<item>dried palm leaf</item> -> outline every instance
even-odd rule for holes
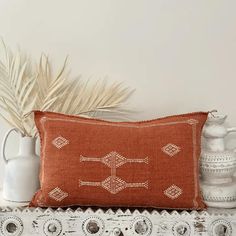
[[[65,71],[66,61],[57,76],[53,76],[49,60],[45,55],[42,55],[40,61],[38,69],[37,85],[38,85],[37,89],[40,95],[37,104],[39,110],[45,110],[58,112],[68,114],[94,116],[98,113],[101,114],[102,111],[109,113],[118,113],[119,109],[133,92],[133,91],[128,88],[124,88],[122,83],[118,83],[108,84],[108,80],[98,80],[93,84],[89,79],[82,82],[81,76],[72,80],[67,78],[68,75]]]
[[[27,127],[33,120],[25,117],[25,113],[31,110],[34,106],[34,100],[30,99],[34,90],[36,76],[31,71],[30,64],[28,58],[23,55],[18,51],[14,56],[9,48],[8,49],[2,41],[2,45],[4,49],[4,54],[1,58],[0,63],[0,105],[5,114],[0,114],[9,124],[17,127],[24,135],[29,135],[30,137],[30,132]],[[5,117],[7,113],[10,117]]]
[[[128,110],[120,109],[133,91],[125,87],[120,83],[109,84],[106,80],[97,80],[94,84],[89,80],[83,81],[80,77],[70,80],[66,68],[67,58],[64,62],[63,66],[55,76],[53,73],[50,62],[47,56],[43,54],[40,58],[37,68],[32,67],[29,58],[24,55],[19,51],[14,55],[9,48],[8,49],[2,41],[4,55],[0,59],[0,108],[3,112],[0,116],[12,126],[17,127],[24,135],[31,136],[35,136],[37,132],[34,124],[33,115],[29,113],[33,110],[50,111],[68,114],[81,115],[86,117],[103,116],[108,113],[112,119],[121,113],[123,119]]]

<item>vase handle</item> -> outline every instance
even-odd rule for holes
[[[227,132],[229,133],[234,132],[236,132],[236,127],[231,127],[233,128],[227,128]]]
[[[12,131],[14,131],[20,134],[22,133],[16,128],[11,128],[11,129],[6,132],[8,133],[6,133],[2,143],[1,153],[4,161],[6,164],[8,161],[6,157],[5,152],[6,144],[8,137]]]

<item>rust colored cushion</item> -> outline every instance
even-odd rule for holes
[[[30,206],[51,207],[60,207],[76,205],[87,206],[151,207],[183,209],[201,209],[205,207],[199,189],[199,165],[201,130],[207,118],[207,113],[201,112],[167,117],[148,121],[136,122],[112,122],[95,119],[90,119],[54,113],[35,111],[35,117],[36,125],[39,131],[41,142],[41,171],[40,176],[41,188],[35,195]]]

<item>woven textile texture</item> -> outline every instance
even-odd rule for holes
[[[30,205],[44,207],[88,206],[123,207],[152,207],[170,209],[201,209],[205,207],[199,189],[199,160],[202,128],[207,118],[208,113],[202,112],[192,113],[161,118],[153,120],[137,122],[112,122],[95,119],[91,119],[55,113],[35,111],[35,121],[40,135],[41,145],[41,165],[40,176],[41,188],[35,195]]]

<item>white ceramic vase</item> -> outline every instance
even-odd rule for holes
[[[17,202],[27,202],[31,200],[34,194],[39,188],[39,157],[36,155],[35,150],[36,138],[29,137],[23,136],[19,130],[15,128],[8,130],[3,140],[2,147],[2,156],[5,162],[5,173],[3,185],[3,197],[5,200]],[[9,135],[12,131],[16,131],[19,135],[20,140],[18,153],[14,158],[7,159],[5,153],[6,143]]]
[[[203,135],[205,143],[201,154],[201,161],[200,165],[201,175],[201,189],[205,203],[210,207],[227,208],[236,208],[236,178],[234,176],[236,169],[236,150],[227,150],[225,147],[225,138],[228,134],[232,132],[236,132],[236,128],[226,128],[224,124],[225,120],[227,116],[223,115],[217,115],[213,116],[209,116],[203,130]]]

